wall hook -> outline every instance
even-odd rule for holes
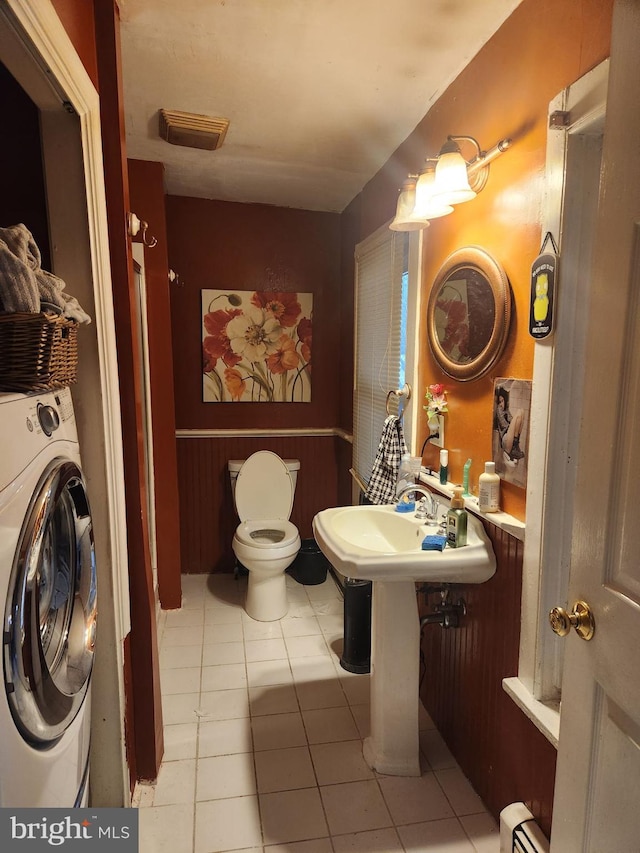
[[[147,236],[148,227],[149,227],[147,222],[139,219],[139,218],[134,212],[129,212],[127,215],[127,229],[130,236],[134,237],[141,233],[142,244],[150,248],[157,246],[157,239],[153,236]]]
[[[184,286],[184,282],[181,281],[179,274],[172,269],[170,269],[168,273],[168,278],[170,283],[175,283],[178,287],[182,288]]]

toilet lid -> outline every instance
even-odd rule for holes
[[[287,467],[281,458],[271,451],[257,451],[246,460],[237,477],[235,495],[237,512],[241,521],[269,518],[274,519],[289,519],[293,503],[293,483]]]

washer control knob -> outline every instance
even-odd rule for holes
[[[38,419],[44,433],[49,436],[59,427],[60,419],[57,410],[52,406],[48,405],[38,404],[37,412],[38,416]]]

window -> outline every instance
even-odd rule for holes
[[[405,232],[392,232],[386,225],[356,246],[356,262],[354,407],[354,469],[360,480],[367,483],[370,476],[384,421],[387,415],[386,400],[389,391],[403,387],[408,366],[407,339],[409,296],[409,234]],[[396,414],[398,401],[395,396],[390,399],[391,411]]]

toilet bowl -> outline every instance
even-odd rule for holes
[[[248,571],[248,585],[245,609],[249,616],[258,621],[274,621],[283,617],[288,610],[285,571],[291,564],[300,550],[301,542],[298,530],[289,520],[292,508],[297,475],[300,465],[298,460],[283,460],[272,451],[258,451],[246,460],[230,460],[228,464],[235,505],[240,521],[234,535],[232,546],[236,558]]]

